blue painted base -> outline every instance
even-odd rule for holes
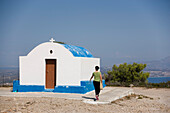
[[[45,86],[41,85],[43,86],[39,85],[21,85],[19,84],[19,80],[14,80],[13,83],[13,92],[50,92],[65,93],[75,93],[84,94],[93,90],[94,90],[93,82],[91,81],[92,82],[88,81],[81,81],[81,86],[55,86],[55,88],[53,89],[45,89]],[[103,87],[107,86],[105,84],[105,80],[103,80]]]
[[[45,91],[45,87],[42,85],[43,86],[39,85],[21,85],[19,84],[19,80],[14,80],[13,83],[13,92],[40,92]]]

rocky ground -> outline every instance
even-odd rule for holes
[[[0,112],[6,113],[11,112],[18,112],[24,113],[28,112],[39,113],[95,113],[93,112],[102,113],[132,113],[170,113],[170,89],[167,89],[163,88],[159,89],[151,88],[153,89],[139,88],[133,88],[135,94],[123,98],[113,102],[110,104],[98,104],[100,105],[89,104],[85,103],[80,100],[68,99],[59,98],[51,97],[9,97],[1,96],[0,99]]]

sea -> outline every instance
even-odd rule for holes
[[[170,81],[170,77],[149,77],[148,80],[149,83],[157,83],[166,82]]]

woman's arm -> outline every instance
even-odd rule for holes
[[[90,79],[90,82],[93,77],[93,73]]]
[[[100,79],[102,84],[102,75],[100,73]]]

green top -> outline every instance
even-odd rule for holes
[[[94,80],[95,81],[100,82],[100,78],[101,72],[93,72]]]

